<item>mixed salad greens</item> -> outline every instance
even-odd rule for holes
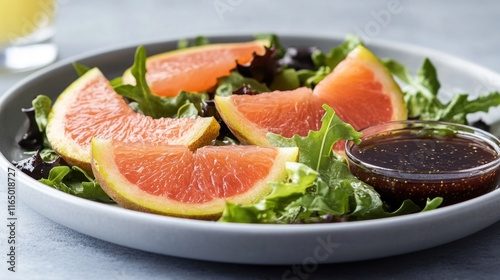
[[[287,163],[288,179],[284,182],[270,182],[273,191],[256,204],[243,206],[229,202],[220,220],[226,222],[262,223],[306,223],[335,222],[381,218],[430,210],[439,207],[442,201],[439,197],[428,200],[423,208],[406,199],[397,209],[389,207],[374,189],[351,174],[345,160],[332,151],[333,144],[341,140],[351,140],[359,143],[359,133],[338,118],[333,110],[325,105],[325,113],[320,131],[312,131],[305,137],[296,136],[288,138],[273,134],[268,135],[269,142],[276,147],[299,147],[299,163]],[[219,78],[213,91],[201,93],[182,92],[176,97],[160,97],[152,94],[146,82],[146,52],[144,47],[139,47],[131,70],[137,85],[124,85],[119,77],[110,82],[116,92],[124,97],[135,111],[155,118],[166,117],[183,117],[214,116],[221,125],[220,135],[212,144],[217,145],[233,145],[239,143],[218,115],[213,99],[215,95],[248,94],[257,94],[274,90],[288,90],[304,86],[313,88],[341,62],[351,50],[363,43],[359,38],[349,35],[342,44],[325,53],[314,47],[303,48],[283,47],[276,35],[263,34],[255,37],[268,39],[273,43],[262,56],[254,55],[253,61],[247,65],[239,65],[227,76]],[[92,175],[77,167],[70,167],[51,148],[45,136],[45,129],[52,102],[47,96],[39,95],[32,101],[32,108],[22,110],[27,114],[30,124],[28,131],[19,142],[20,146],[31,152],[32,156],[14,163],[18,168],[44,184],[79,197],[106,203],[113,202],[102,189]],[[500,105],[500,92],[491,92],[472,100],[464,93],[455,95],[448,103],[441,102],[438,94],[440,86],[436,70],[427,57],[415,76],[402,64],[391,59],[382,59],[384,63],[401,84],[410,118],[448,121],[467,124],[467,115]],[[184,48],[208,44],[209,40],[203,37],[199,37],[191,42],[187,40],[180,40],[177,47]],[[76,72],[81,75],[91,68],[75,63]]]

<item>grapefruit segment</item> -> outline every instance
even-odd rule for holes
[[[221,96],[215,96],[216,105],[221,117],[242,144],[252,144],[262,146],[270,146],[266,136],[268,132],[279,134],[286,137],[292,137],[294,133],[304,136],[312,129],[316,130],[320,128],[320,121],[325,111],[317,103],[313,97],[313,91],[309,88],[303,87],[292,91],[277,91],[255,95],[234,95],[225,97]]]
[[[156,119],[134,112],[126,103],[121,96],[115,93],[109,82],[98,69],[94,68],[82,76],[68,87],[57,99],[49,114],[46,132],[48,140],[54,150],[70,165],[76,165],[87,171],[91,171],[90,160],[90,144],[92,137],[111,138],[126,142],[147,141],[157,144],[162,143],[185,145],[192,149],[208,144],[218,135],[219,125],[214,118],[201,118],[193,119],[181,118],[177,119],[167,118]]]
[[[161,96],[176,96],[180,91],[199,92],[206,91],[215,86],[217,82],[217,78],[229,75],[231,70],[235,68],[237,64],[245,64],[251,61],[254,53],[262,56],[265,52],[265,47],[270,45],[269,40],[257,40],[252,42],[237,43],[213,44],[172,51],[148,57],[146,61],[146,79],[151,90],[155,94]],[[130,69],[127,69],[122,78],[124,84],[135,84],[135,80],[131,73]]]
[[[214,219],[219,217],[224,209],[226,201],[248,204],[259,200],[271,191],[268,181],[280,181],[286,178],[285,162],[297,160],[298,152],[297,148],[280,148],[249,146],[205,146],[193,152],[185,146],[181,146],[161,144],[155,145],[145,142],[125,143],[115,140],[94,138],[92,142],[92,168],[97,180],[108,195],[125,208],[173,216],[207,219]]]
[[[305,137],[310,130],[318,130],[321,125],[321,119],[324,114],[323,104],[329,105],[343,121],[348,123],[358,130],[370,125],[388,121],[406,119],[407,114],[402,92],[393,79],[391,74],[379,60],[368,50],[362,46],[358,46],[326,77],[312,90],[305,88],[299,88],[291,91],[264,93],[257,95],[232,95],[227,97],[215,96],[216,106],[222,118],[232,132],[243,143],[270,146],[265,134],[272,132],[289,138],[295,134]],[[336,151],[343,152],[343,147],[336,145]]]
[[[325,103],[331,106],[339,117],[345,122],[350,123],[355,129],[359,130],[365,127],[384,121],[407,119],[407,112],[402,93],[399,87],[386,67],[380,62],[376,56],[364,47],[360,46],[351,51],[344,61],[339,64],[330,75],[326,76],[314,89],[315,96]]]

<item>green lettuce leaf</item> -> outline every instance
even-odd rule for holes
[[[409,118],[417,118],[425,120],[445,121],[466,124],[468,123],[467,118],[468,114],[479,112],[488,112],[489,109],[500,105],[500,92],[496,91],[471,99],[469,95],[464,93],[460,94],[455,94],[448,103],[442,103],[438,96],[440,85],[435,67],[427,57],[415,76],[412,75],[405,65],[391,59],[384,59],[383,61],[386,66],[404,85],[403,89],[405,101],[408,109]]]
[[[291,68],[289,69],[283,69],[280,73],[276,75],[269,87],[272,91],[278,90],[283,91],[289,90],[293,90],[301,86],[301,84],[296,70]]]
[[[73,66],[79,77],[83,76],[85,73],[92,69],[92,68],[82,64],[75,62],[73,62]]]
[[[479,112],[488,112],[490,108],[495,107],[500,105],[500,92],[496,91],[478,97],[474,99],[470,100],[468,94],[457,94],[453,96],[452,100],[448,103],[442,109],[435,112],[426,112],[422,113],[422,119],[440,120],[464,124],[467,124],[467,120],[466,116],[469,114]]]
[[[343,43],[340,45],[331,49],[329,53],[323,53],[322,51],[318,50],[313,53],[311,57],[313,62],[317,69],[313,70],[304,69],[296,71],[297,76],[300,82],[300,85],[312,88],[316,85],[329,74],[333,71],[333,70],[341,61],[345,59],[348,54],[357,46],[363,44],[360,38],[353,35],[348,35]]]
[[[346,37],[344,42],[340,45],[336,47],[331,49],[329,53],[324,53],[320,51],[316,51],[316,52],[312,54],[312,59],[314,63],[317,67],[327,66],[333,70],[341,61],[345,59],[348,54],[355,48],[359,45],[363,45],[363,44],[360,38],[354,35],[349,34]]]
[[[48,116],[50,112],[52,104],[52,103],[51,99],[47,96],[43,95],[38,95],[33,99],[32,104],[33,107],[35,111],[35,118],[38,128],[40,132],[45,132],[46,127],[48,122]]]
[[[83,170],[75,166],[71,168],[68,166],[58,166],[51,169],[48,178],[40,179],[40,182],[59,190],[79,197],[95,201],[109,203],[113,202],[111,198],[105,193],[95,179],[90,176]]]
[[[92,69],[93,68],[76,62],[73,62],[73,66],[76,72],[79,77],[83,76],[85,73]],[[118,86],[122,84],[123,83],[122,78],[123,77],[117,77],[112,80],[110,80],[110,83],[112,87]]]
[[[332,158],[335,154],[332,150],[333,146],[337,141],[344,140],[351,140],[357,143],[360,142],[359,138],[361,134],[355,130],[352,126],[344,122],[337,116],[332,108],[327,105],[322,105],[326,112],[322,120],[322,125],[319,131],[310,131],[306,137],[295,135],[291,138],[286,138],[276,134],[269,133],[267,137],[271,145],[278,147],[298,147],[300,162],[312,168],[316,171],[321,173],[327,170],[330,164]],[[335,156],[336,160],[339,157]]]
[[[244,86],[248,87],[253,91],[259,93],[265,92],[269,92],[270,90],[266,85],[255,80],[251,78],[244,77],[236,71],[232,71],[229,76],[225,76],[217,79],[217,86],[215,94],[221,96],[228,96],[232,94],[236,90]]]
[[[301,85],[306,87],[313,88],[322,80],[329,74],[333,71],[332,70],[329,66],[320,66],[317,71],[304,69],[296,71],[299,80]]]
[[[155,118],[169,117],[173,118],[178,116],[196,118],[201,110],[202,102],[208,99],[208,94],[204,93],[192,93],[181,91],[176,97],[162,97],[152,94],[152,93],[146,81],[146,51],[143,46],[139,46],[135,55],[135,60],[131,70],[132,74],[136,81],[136,85],[121,84],[114,87],[115,91],[119,94],[132,100],[137,102],[138,111],[148,116]],[[192,104],[197,111],[183,109],[178,111],[187,104]]]

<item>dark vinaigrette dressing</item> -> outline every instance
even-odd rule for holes
[[[370,170],[356,164],[350,164],[351,171],[359,178],[373,186],[389,204],[397,205],[406,199],[410,198],[420,205],[425,205],[426,199],[440,196],[444,198],[443,205],[448,205],[469,199],[483,194],[496,188],[500,175],[498,168],[491,168],[481,173],[473,169],[493,161],[498,158],[498,154],[488,143],[460,134],[433,135],[428,133],[405,132],[404,130],[396,133],[387,133],[365,138],[359,146],[355,145],[351,149],[351,154],[362,162],[379,167],[378,169]]]
[[[485,144],[472,139],[468,139],[463,137],[431,136],[427,136],[419,137],[408,134],[398,135],[399,136],[388,135],[374,139],[365,139],[363,145],[352,148],[352,153],[361,160],[382,167],[393,169],[398,169],[405,172],[432,173],[437,173],[449,171],[456,171],[473,168],[490,162],[497,158],[495,151]]]

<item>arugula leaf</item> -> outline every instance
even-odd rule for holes
[[[57,161],[57,160],[61,160],[60,156],[50,147],[45,147],[39,151],[40,158],[46,163],[53,163]]]
[[[109,81],[110,85],[114,88],[119,86],[123,84],[123,80],[121,76],[119,77],[117,77]]]
[[[491,92],[486,95],[482,95],[473,100],[469,100],[469,94],[458,94],[454,95],[453,99],[443,108],[435,112],[423,112],[421,115],[421,119],[442,120],[458,123],[467,124],[467,120],[466,116],[471,113],[480,112],[488,112],[490,108],[495,107],[500,105],[500,92],[496,91],[495,92]]]
[[[412,75],[407,67],[399,62],[392,59],[386,58],[382,58],[379,60],[381,60],[391,73],[401,80],[402,81],[407,84],[410,84],[412,79],[413,79]]]
[[[134,63],[131,69],[131,72],[135,79],[137,85],[121,85],[114,88],[116,92],[137,102],[140,110],[146,115],[155,118],[163,117],[161,110],[161,98],[152,94],[146,80],[146,51],[143,46],[139,46],[136,51]]]
[[[475,99],[469,99],[469,94],[456,94],[448,103],[444,104],[439,100],[438,96],[440,85],[435,67],[427,57],[418,71],[416,76],[413,76],[407,68],[403,64],[391,59],[384,59],[383,61],[386,67],[400,80],[405,84],[404,90],[404,97],[408,110],[409,118],[417,118],[425,120],[445,121],[458,123],[467,124],[467,115],[471,113],[481,112],[487,112],[490,108],[495,107],[500,105],[500,92],[496,91],[480,96]]]
[[[92,69],[92,68],[82,64],[75,62],[72,63],[72,64],[79,77],[83,76],[85,73]]]
[[[187,104],[192,104],[200,113],[203,100],[208,100],[208,95],[205,93],[191,93],[183,91],[176,96],[170,98],[153,95],[146,81],[146,51],[143,46],[139,46],[136,52],[134,63],[131,69],[132,74],[136,81],[136,85],[122,84],[114,87],[115,91],[121,95],[137,102],[137,107],[139,111],[145,115],[150,116],[154,118],[169,117],[173,118],[181,116],[195,118],[198,114],[193,111],[195,110],[182,110],[180,111],[181,107]]]
[[[298,70],[297,73],[301,86],[306,86],[312,88],[320,82],[324,78],[333,71],[333,70],[341,61],[345,59],[348,54],[355,48],[359,45],[363,45],[362,41],[357,37],[353,35],[348,35],[345,40],[342,44],[336,47],[331,49],[329,53],[324,53],[319,50],[314,51],[311,56],[313,63],[317,69],[315,70],[306,69]]]
[[[82,64],[75,62],[73,62],[73,66],[79,77],[83,76],[85,73],[92,69],[92,68]],[[118,86],[122,84],[123,84],[122,77],[117,77],[112,80],[110,80],[110,83],[112,87]]]
[[[345,59],[348,54],[355,48],[359,45],[363,45],[363,44],[360,38],[354,35],[349,34],[346,37],[344,42],[340,45],[338,47],[332,48],[328,54],[323,53],[319,50],[312,54],[312,58],[313,62],[317,67],[326,66],[333,70],[341,61]]]
[[[75,166],[71,168],[68,166],[58,166],[51,169],[49,173],[48,179],[39,179],[40,182],[59,190],[79,197],[100,202],[111,203],[113,202],[109,196],[105,193],[95,179],[90,176],[83,170]]]
[[[333,71],[332,70],[329,66],[322,66],[315,70],[309,70],[305,69],[297,71],[297,75],[301,85],[306,87],[313,88],[322,80],[329,74]]]
[[[52,104],[52,103],[51,99],[47,96],[43,95],[39,95],[32,101],[32,105],[35,111],[35,118],[38,128],[40,132],[45,132],[45,129],[47,125],[48,120],[48,116],[50,112]]]
[[[236,71],[232,71],[229,76],[225,76],[217,79],[217,86],[215,94],[221,96],[227,96],[231,95],[238,89],[244,86],[248,87],[253,91],[259,93],[265,92],[269,92],[270,90],[266,85],[255,80],[251,78],[244,77]]]
[[[199,112],[199,111],[195,106],[193,103],[185,103],[185,104],[180,106],[177,112],[177,118],[195,118],[198,116]]]
[[[428,211],[433,210],[439,207],[443,201],[443,198],[439,197],[437,197],[433,199],[427,199],[426,205],[422,211],[423,212],[424,212]]]
[[[394,75],[407,84],[407,86],[404,90],[404,97],[408,110],[408,114],[410,118],[419,118],[423,112],[435,112],[442,108],[443,106],[437,97],[440,85],[436,75],[436,71],[430,60],[426,59],[424,61],[416,76],[412,76],[409,70],[402,64],[391,59],[384,59],[383,62],[385,65]]]
[[[351,140],[359,143],[360,133],[356,132],[350,125],[342,122],[331,108],[325,105],[326,113],[322,120],[322,125],[319,131],[312,131],[305,137],[295,136],[288,138],[269,133],[268,138],[271,144],[278,147],[286,147],[295,146],[299,148],[299,163],[285,163],[288,177],[285,182],[271,182],[272,192],[254,205],[243,205],[228,203],[220,221],[225,222],[258,223],[312,223],[334,221],[374,219],[418,212],[422,209],[410,200],[405,200],[397,210],[391,211],[374,189],[351,174],[345,160],[333,152],[333,145],[340,140]],[[441,197],[428,201],[424,211],[435,209],[442,201]]]
[[[219,221],[224,222],[257,223],[287,223],[293,221],[295,212],[290,210],[286,211],[286,207],[295,200],[300,199],[307,190],[312,187],[316,180],[318,173],[305,165],[300,163],[286,162],[286,168],[288,175],[288,183],[278,182],[271,182],[272,192],[262,200],[253,205],[244,206],[234,203],[227,203],[223,214]]]
[[[337,141],[344,140],[351,140],[359,144],[361,133],[357,132],[351,125],[344,122],[337,116],[332,108],[327,105],[322,105],[326,112],[322,120],[322,125],[319,131],[310,131],[307,136],[303,137],[295,134],[292,138],[286,138],[276,134],[269,133],[267,136],[269,141],[272,146],[283,147],[298,147],[300,162],[305,164],[320,173],[326,171],[330,164],[331,156],[337,155],[333,151],[333,146]]]

